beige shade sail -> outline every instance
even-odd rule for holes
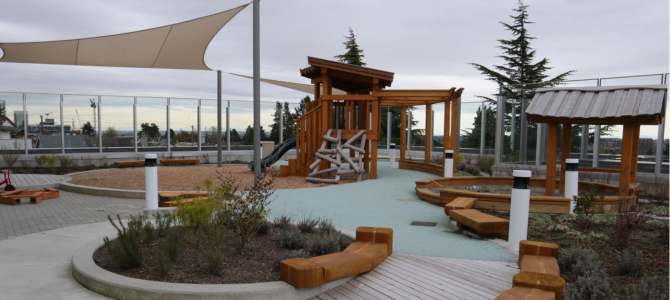
[[[260,78],[260,81],[271,84],[298,91],[304,92],[310,94],[314,94],[314,85],[310,84],[295,83],[269,79]],[[333,88],[332,91],[332,95],[346,95],[347,93],[341,90]],[[227,73],[229,74],[246,78],[253,79],[253,77],[249,76],[231,73]],[[321,86],[321,95],[323,92]]]
[[[211,70],[204,62],[204,54],[209,44],[216,34],[237,14],[250,4],[246,4],[233,9],[192,20],[151,29],[113,35],[80,39],[56,41],[16,43],[0,43],[0,47],[4,53],[0,62],[29,63],[120,67],[155,68],[180,69]]]

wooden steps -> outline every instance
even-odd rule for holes
[[[477,198],[458,197],[451,202],[445,205],[444,207],[445,213],[448,217],[449,211],[457,209],[471,209],[476,205],[477,199]]]
[[[298,288],[304,288],[317,286],[327,282],[367,272],[373,269],[389,256],[392,252],[393,231],[389,228],[365,227],[359,227],[356,231],[356,242],[352,243],[342,252],[319,256],[308,259],[302,258],[297,258],[280,261],[280,276],[282,280]]]
[[[519,264],[521,272],[513,277],[513,288],[502,293],[495,299],[499,300],[524,299],[530,300],[562,299],[565,287],[565,281],[560,275],[560,269],[557,262],[558,254],[558,245],[554,244],[534,241],[521,240],[519,250]]]
[[[450,210],[449,217],[454,221],[456,221],[459,227],[465,226],[475,231],[478,235],[483,236],[507,232],[509,231],[509,220],[504,219],[486,214],[473,209],[462,209],[458,210]]]

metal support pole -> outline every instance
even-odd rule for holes
[[[456,136],[457,134],[456,141],[456,145],[453,145],[456,154],[460,152],[461,134],[460,128],[461,124],[461,120],[462,104],[461,97],[458,97],[457,101],[458,105],[457,110],[457,123],[456,127],[457,131]]]
[[[63,119],[64,121],[63,114],[63,96],[61,93],[60,98],[60,123],[61,131],[60,129],[61,135],[61,153],[64,154],[65,154],[65,147],[64,128],[64,124]]]
[[[283,107],[280,107],[279,114],[279,143],[281,144],[283,141]]]
[[[408,124],[407,129],[408,127],[407,138],[407,146],[408,154],[410,150],[411,152],[411,144],[412,126],[412,113],[410,110],[408,113]]]
[[[98,135],[99,149],[99,153],[102,153],[102,132],[101,127],[102,129],[101,120],[101,97],[102,96],[98,95],[98,101],[97,99],[98,105],[97,107],[98,111],[97,110],[98,118]]]
[[[655,174],[661,174],[662,170],[663,147],[664,141],[665,118],[663,118],[658,126],[657,137],[656,141],[655,162]],[[667,78],[668,74],[665,74],[662,78],[662,83],[667,85]],[[667,101],[667,92],[666,94],[666,103]]]
[[[166,132],[167,148],[167,152],[171,152],[171,136],[170,131],[171,133],[170,118],[170,98],[167,98],[166,113],[166,124],[167,129]]]
[[[600,137],[601,125],[595,125],[594,134],[593,154],[592,157],[592,167],[596,169],[599,165]],[[600,87],[601,85],[601,80],[599,77],[597,80],[597,86]]]
[[[486,122],[486,105],[484,101],[482,101],[481,113],[480,140],[480,156],[484,156],[485,144]]]
[[[217,148],[217,166],[220,167],[222,166],[222,152],[221,154],[222,149],[221,144],[222,140],[221,129],[222,125],[221,114],[222,107],[221,92],[221,70],[217,70],[217,138],[216,142]]]
[[[520,145],[519,150],[520,154],[519,155],[521,163],[525,164],[527,159],[527,141],[528,123],[525,112],[527,105],[528,100],[522,95],[520,116],[521,120],[520,133]]]
[[[198,109],[197,114],[198,112],[197,131],[197,138],[198,152],[201,152],[202,150],[202,146],[201,135],[202,137],[201,128],[201,103],[202,105],[201,99],[198,99]],[[200,156],[203,153],[199,153]]]
[[[134,145],[134,152],[137,153],[138,151],[138,141],[137,122],[137,97],[134,97],[133,110],[133,119]]]
[[[389,108],[387,112],[387,149],[391,149],[390,147],[391,143],[391,139],[392,117],[392,113],[389,106]]]
[[[260,10],[259,6],[260,0],[253,0],[253,78],[254,120],[254,172],[257,179],[260,174],[261,168],[260,130],[260,25],[259,14]]]
[[[516,121],[516,103],[512,103],[512,114],[511,123],[510,150],[515,150],[515,145]]]
[[[589,125],[582,125],[581,140],[581,144],[580,159],[582,160],[586,160],[588,155],[588,141],[589,129]]]
[[[26,93],[22,93],[23,97],[23,118],[24,138],[24,143],[25,153],[27,156],[28,152],[28,139],[27,141],[28,132],[27,128],[28,128],[27,116],[28,114],[26,108]],[[32,139],[31,141],[31,149],[32,147]]]
[[[431,122],[430,127],[431,129],[430,134],[430,138],[429,142],[430,152],[432,153],[433,148],[434,130],[434,122],[435,118],[434,114],[434,110],[431,109]],[[432,154],[431,155],[432,157]]]
[[[543,135],[542,133],[544,125],[541,123],[537,123],[536,142],[535,167],[536,166],[538,167],[542,165],[542,154],[544,151]]]
[[[226,138],[228,155],[230,155],[231,147],[231,142],[230,138],[231,134],[230,121],[230,101],[227,101],[226,114]]]
[[[503,96],[497,96],[496,126],[495,143],[494,142],[495,148],[495,164],[500,164],[502,161],[502,137],[504,133],[503,120],[504,113],[504,109]],[[499,93],[502,93],[502,87],[499,88]]]

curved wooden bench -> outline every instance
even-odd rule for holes
[[[174,164],[189,164],[193,165],[201,163],[199,159],[162,159],[161,161],[160,159],[160,164],[167,166]]]
[[[143,160],[139,160],[135,161],[127,161],[113,162],[114,166],[122,168],[133,166],[143,166],[145,165],[145,161]]]
[[[504,219],[483,213],[473,209],[462,209],[460,210],[450,210],[449,216],[452,220],[456,221],[459,227],[465,226],[475,231],[479,237],[494,234],[509,232],[509,220]]]
[[[392,253],[393,232],[391,228],[359,227],[356,231],[356,241],[348,246],[343,252],[324,255],[307,259],[303,258],[296,258],[284,260],[280,262],[280,276],[282,280],[298,288],[314,287],[324,283],[351,276],[367,272],[374,268]]]

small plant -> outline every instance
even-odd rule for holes
[[[119,247],[112,247],[111,243],[108,237],[104,237],[105,248],[113,261],[122,268],[127,269],[141,267],[142,263],[142,254],[140,246],[140,242],[142,237],[143,219],[141,216],[136,217],[131,215],[128,222],[128,228],[125,227],[122,222],[119,215],[117,217],[119,223],[118,227],[109,215],[108,217],[109,221],[114,227],[117,230],[118,236]]]
[[[180,253],[181,239],[180,235],[176,232],[172,231],[167,234],[166,239],[166,246],[165,250],[168,257],[171,262],[176,262],[178,257]]]
[[[533,213],[531,219],[533,220],[531,224],[530,225],[531,227],[546,228],[555,225],[555,223],[549,215],[545,213]]]
[[[156,261],[154,266],[154,270],[163,278],[168,274],[172,267],[172,265],[169,259],[169,255],[167,253],[167,242],[159,242],[156,257]]]
[[[575,223],[580,230],[585,231],[591,227],[592,223],[592,219],[594,212],[593,208],[597,202],[604,200],[604,195],[599,193],[597,185],[589,185],[589,191],[584,192],[579,196],[574,196],[572,201],[575,203],[574,213],[577,215],[575,219]]]
[[[620,275],[627,275],[635,277],[641,277],[644,273],[644,257],[642,251],[629,251],[627,248],[619,257],[617,264],[617,268]]]
[[[462,153],[454,153],[453,157],[454,159],[454,163],[455,165],[459,165],[464,159],[464,157]],[[456,150],[455,152],[457,152]]]
[[[85,166],[90,167],[94,166],[93,162],[90,156],[90,154],[88,157],[83,159],[84,165]]]
[[[472,165],[466,165],[465,169],[464,171],[474,176],[478,176],[482,174],[481,173],[480,170],[476,167]]]
[[[664,300],[668,299],[668,291],[666,286],[667,278],[659,277],[645,277],[640,280],[639,283],[633,284],[628,287],[625,298],[627,300]]]
[[[147,245],[151,244],[154,240],[155,227],[154,226],[151,222],[144,222],[144,225],[142,229],[142,234],[144,243]]]
[[[612,292],[607,276],[603,271],[599,273],[588,276],[581,276],[573,283],[567,285],[565,292],[564,299],[569,300],[609,300]]]
[[[181,203],[182,199],[177,199],[177,207],[173,212],[174,220],[186,228],[196,230],[204,229],[210,227],[213,215],[219,208],[219,202],[210,198],[211,199],[202,200],[189,203]]]
[[[628,245],[631,232],[636,228],[644,224],[649,220],[649,216],[645,213],[639,210],[639,209],[636,203],[629,205],[625,198],[620,198],[617,210],[617,214],[615,226],[615,242],[618,247],[627,247]]]
[[[13,166],[23,154],[22,150],[19,148],[18,143],[19,142],[15,141],[13,147],[6,143],[2,143],[0,146],[0,154],[10,170]]]
[[[312,237],[307,243],[307,248],[310,254],[317,256],[340,252],[340,235],[336,234],[320,234]]]
[[[315,227],[319,224],[319,220],[317,217],[316,219],[311,217],[311,215],[301,218],[303,219],[298,222],[298,228],[299,228],[301,232],[308,233],[314,232]]]
[[[291,227],[287,227],[280,232],[280,239],[279,237],[280,246],[288,249],[295,250],[302,248],[303,244],[302,237],[299,231],[295,228]]]
[[[46,156],[44,155],[40,155],[42,156],[35,156],[35,158],[34,158],[36,162],[37,167],[41,167],[45,166],[46,162],[45,160]]]
[[[559,257],[558,262],[560,266],[561,270],[572,271],[574,266],[580,261],[589,260],[599,260],[597,253],[589,249],[573,248],[563,251],[561,251]]]
[[[59,166],[61,170],[63,170],[73,165],[73,160],[70,158],[66,156],[62,156],[58,157],[59,162]]]
[[[583,276],[588,276],[599,273],[604,271],[602,264],[597,254],[595,255],[588,255],[577,261],[577,263],[572,266],[572,272],[576,277]]]
[[[332,220],[331,220],[323,219],[325,220],[321,220],[319,226],[319,234],[323,235],[324,234],[330,235],[331,234],[336,232],[336,230],[334,226],[333,225]]]
[[[477,158],[477,165],[481,171],[490,174],[492,174],[492,168],[494,164],[495,160],[495,157],[490,155],[479,155]]]
[[[203,248],[205,261],[204,269],[206,273],[211,274],[217,274],[220,268],[223,263],[223,255],[221,249],[224,241],[223,234],[218,230],[214,230],[211,235],[208,236],[207,246]]]
[[[261,224],[258,230],[258,233],[263,234],[268,234],[272,226],[272,224],[270,221],[264,220]]]
[[[173,219],[172,215],[168,214],[161,215],[160,213],[157,213],[154,215],[157,228],[157,233],[158,237],[165,237],[169,231],[170,231]]]
[[[105,167],[109,166],[108,165],[108,159],[106,155],[103,155],[100,159],[100,166]]]
[[[277,217],[272,221],[272,225],[280,229],[286,228],[291,226],[291,217],[284,215],[280,215],[282,216]]]

